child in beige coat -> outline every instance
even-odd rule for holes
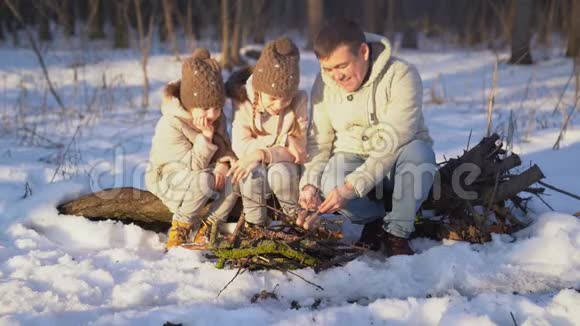
[[[238,101],[234,100],[235,115],[232,130],[232,148],[240,159],[231,169],[229,173],[233,178],[234,183],[239,182],[246,222],[263,225],[268,223],[266,200],[271,193],[275,194],[285,214],[292,214],[297,205],[300,168],[306,158],[307,96],[306,92],[298,90],[299,78],[299,50],[290,39],[284,37],[271,42],[266,45],[245,87],[246,100]]]
[[[154,194],[173,212],[172,224],[168,237],[167,248],[183,245],[190,242],[190,234],[199,230],[202,221],[215,222],[226,218],[234,206],[238,196],[233,190],[231,179],[227,175],[231,164],[236,163],[236,157],[232,150],[226,131],[225,120],[222,111],[225,101],[225,92],[219,64],[211,58],[207,49],[198,49],[182,64],[182,80],[165,85],[162,96],[162,116],[157,124],[152,142],[149,168],[146,175],[146,187]],[[212,198],[209,210],[203,211],[207,203]],[[202,242],[191,246],[199,245],[202,249]]]

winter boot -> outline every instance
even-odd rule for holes
[[[410,248],[408,239],[395,236],[387,232],[383,231],[383,240],[384,250],[387,257],[398,255],[413,255],[414,251]]]
[[[380,218],[376,220],[369,223],[365,224],[361,234],[360,238],[355,245],[367,248],[373,251],[377,251],[381,250],[382,236],[384,232],[382,228],[383,223],[383,219]]]
[[[194,250],[204,250],[209,248],[208,229],[208,224],[204,222],[198,230],[193,230],[194,234],[195,233],[194,237],[193,242],[188,241],[188,242],[181,244],[181,246],[187,249]]]
[[[170,249],[174,247],[179,246],[185,243],[189,242],[189,236],[192,229],[193,225],[175,220],[172,220],[172,224],[168,234],[168,238],[166,246],[167,249]]]

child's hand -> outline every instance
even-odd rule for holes
[[[192,123],[194,127],[200,130],[201,130],[203,136],[207,139],[211,141],[212,138],[214,133],[214,129],[215,129],[213,124],[208,118],[204,117],[192,117]]]
[[[198,112],[192,112],[192,121],[194,126],[199,129],[202,130],[206,128],[212,124],[207,117],[203,115],[196,114],[194,114]]]
[[[229,168],[228,164],[226,163],[218,163],[215,167],[213,171],[214,179],[214,190],[216,191],[220,191],[225,186],[226,176],[228,172]]]
[[[209,141],[211,142],[213,138],[214,130],[214,125],[210,123],[208,119],[204,118],[198,119],[197,118],[192,121],[194,125],[197,129],[201,130],[202,135]]]
[[[290,136],[289,138],[288,136],[288,146],[287,148],[290,154],[294,156],[295,160],[294,163],[297,164],[304,164],[307,158],[307,153],[305,149],[299,144],[298,143],[295,137]]]
[[[209,125],[211,126],[207,127],[201,131],[202,135],[209,141],[212,142],[214,131],[214,127],[213,125]]]
[[[261,164],[262,158],[260,151],[247,155],[239,160],[233,164],[228,173],[227,176],[232,176],[232,182],[236,183],[246,178],[255,168]]]

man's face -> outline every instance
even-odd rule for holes
[[[327,74],[341,87],[348,92],[353,92],[359,89],[362,84],[368,69],[368,64],[370,52],[367,43],[362,43],[356,53],[355,55],[347,45],[341,45],[326,58],[320,60],[323,72]]]

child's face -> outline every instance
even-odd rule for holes
[[[260,99],[262,107],[272,113],[277,115],[290,105],[292,98],[283,98],[269,95],[265,93],[260,93]]]
[[[211,107],[213,108],[194,108],[190,110],[193,119],[207,119],[208,123],[212,124],[216,121],[217,121],[221,114],[221,109],[216,107]]]

